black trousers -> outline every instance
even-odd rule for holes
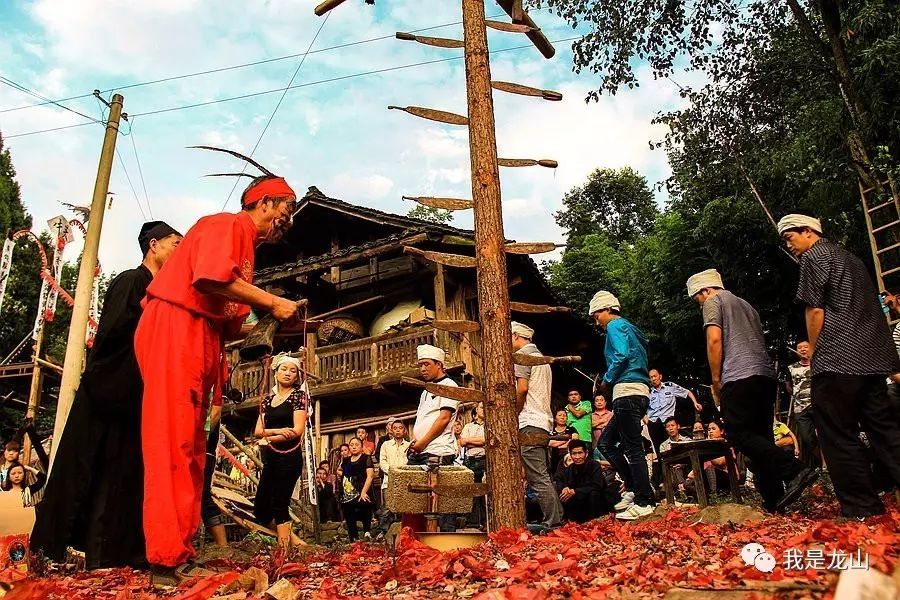
[[[763,499],[763,505],[768,510],[774,510],[784,493],[784,483],[796,477],[805,467],[792,455],[784,452],[775,445],[773,433],[774,411],[777,386],[776,380],[763,376],[752,376],[747,378],[727,383],[722,387],[720,396],[725,420],[726,435],[733,446],[750,460],[756,486]]]
[[[362,523],[363,532],[370,532],[372,515],[372,502],[364,502],[357,499],[351,502],[343,503],[342,508],[345,519],[346,527],[350,541],[357,541],[359,536],[357,521]]]
[[[660,485],[662,477],[662,471],[661,460],[659,456],[660,452],[660,444],[668,437],[663,421],[648,420],[648,430],[656,457],[652,466],[652,474],[651,481],[655,487]]]
[[[813,411],[810,407],[794,415],[793,430],[800,443],[800,459],[806,467],[821,467],[821,462],[819,451],[819,446],[818,435],[816,431]]]
[[[863,376],[826,373],[812,376],[812,407],[822,450],[844,517],[862,517],[884,513],[884,507],[874,487],[871,465],[859,436],[861,429],[865,431],[878,460],[890,475],[895,485],[900,485],[900,418],[888,396],[884,375]]]
[[[482,496],[473,498],[473,510],[468,519],[471,525],[478,527],[486,526],[487,517],[486,504],[486,497]],[[483,455],[478,457],[466,457],[463,465],[473,471],[475,483],[482,483],[486,472],[486,459]]]

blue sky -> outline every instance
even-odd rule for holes
[[[385,108],[390,104],[423,106],[466,113],[462,59],[323,83],[316,82],[370,71],[462,55],[459,50],[441,50],[391,38],[319,52],[315,50],[405,31],[460,21],[460,2],[379,0],[376,7],[350,0],[329,16],[293,85],[314,84],[289,91],[254,156],[263,164],[286,177],[300,194],[313,184],[332,197],[401,214],[412,208],[401,195],[470,196],[466,128],[436,124]],[[166,77],[305,52],[323,21],[312,13],[313,2],[277,0],[262,2],[163,0],[145,3],[98,0],[12,2],[0,4],[0,74],[50,98],[61,98]],[[521,241],[559,240],[562,235],[551,218],[566,191],[582,183],[593,168],[633,166],[655,184],[669,174],[664,152],[649,149],[648,141],[661,139],[665,131],[649,122],[657,113],[680,105],[676,84],[643,76],[641,87],[586,105],[584,97],[598,82],[590,73],[573,74],[570,42],[559,44],[557,56],[548,62],[533,48],[497,53],[492,59],[492,78],[562,91],[565,101],[556,103],[495,92],[499,155],[514,158],[551,158],[560,161],[559,169],[501,169],[506,234]],[[234,180],[203,178],[206,173],[240,170],[240,163],[223,155],[186,149],[191,144],[213,144],[250,152],[279,99],[281,92],[208,106],[132,118],[132,136],[119,136],[118,148],[137,193],[137,200],[117,159],[109,189],[117,194],[104,224],[100,255],[106,273],[132,267],[140,258],[135,238],[145,213],[185,231],[201,216],[221,210]],[[90,202],[103,131],[98,124],[8,139],[26,205],[39,226],[64,210],[59,201],[84,205]],[[285,87],[300,61],[299,57],[251,67],[123,90],[126,111],[131,115]],[[0,113],[0,130],[5,136],[84,122],[82,117],[51,105]],[[578,33],[545,10],[532,15],[552,41]],[[0,110],[32,104],[36,99],[0,84]],[[524,35],[490,33],[491,50],[526,45]],[[96,118],[101,110],[94,98],[64,102],[73,109]],[[451,25],[422,34],[460,38],[461,25]],[[148,208],[136,163],[136,147],[150,202]],[[458,211],[455,225],[471,227],[471,215]],[[502,11],[490,0],[486,9],[490,16]],[[237,193],[225,209],[237,210]]]

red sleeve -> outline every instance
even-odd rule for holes
[[[199,238],[194,249],[192,269],[193,274],[192,285],[196,286],[198,282],[205,281],[229,284],[242,276],[241,265],[243,261],[243,251],[248,242],[244,238],[248,233],[235,219],[231,219],[226,222],[207,228]]]

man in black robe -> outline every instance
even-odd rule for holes
[[[554,480],[563,508],[564,516],[567,520],[582,523],[613,511],[614,504],[619,500],[618,495],[610,490],[599,462],[588,458],[589,444],[582,440],[572,440],[569,444],[569,453],[572,459],[572,464],[558,471]]]
[[[142,520],[143,488],[143,469],[141,445],[141,405],[143,385],[134,350],[134,334],[142,311],[141,302],[152,279],[179,245],[182,235],[161,220],[143,224],[138,239],[144,257],[142,264],[115,277],[108,287],[95,340],[64,430],[31,537],[31,550],[52,560],[63,561],[68,546],[85,552],[87,567],[92,569],[125,566],[142,566],[146,563]]]

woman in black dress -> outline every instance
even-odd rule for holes
[[[563,459],[568,453],[568,447],[569,441],[579,439],[579,436],[574,427],[568,426],[566,424],[568,414],[564,408],[556,411],[554,418],[554,426],[551,431],[551,435],[570,435],[569,440],[554,440],[549,442],[550,458],[550,470],[551,478],[564,464]]]
[[[269,528],[274,523],[280,545],[286,550],[290,548],[291,532],[291,522],[288,510],[290,498],[302,470],[302,449],[307,417],[308,396],[300,386],[300,360],[286,355],[277,355],[272,362],[276,382],[271,395],[265,397],[260,406],[260,415],[256,425],[255,434],[261,441],[263,466],[254,503],[254,511],[258,524]]]

